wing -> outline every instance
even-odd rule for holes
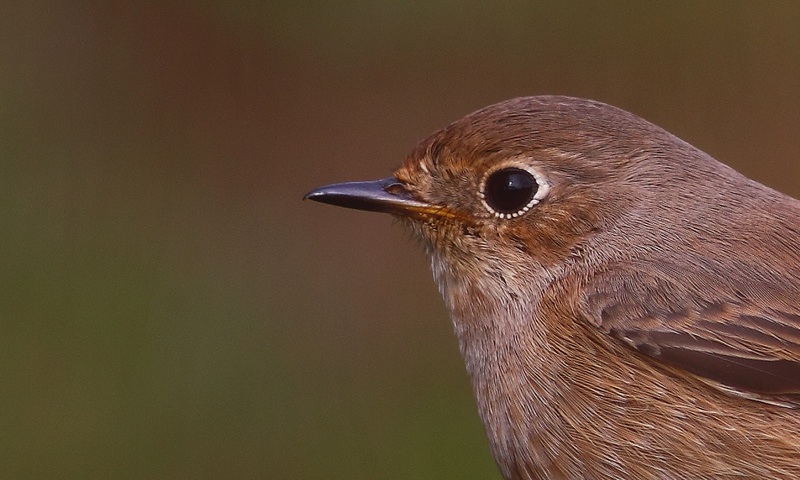
[[[800,287],[783,284],[749,282],[745,285],[735,285],[725,279],[665,274],[665,270],[645,268],[611,278],[607,275],[590,289],[585,301],[587,315],[599,328],[647,356],[694,374],[716,387],[733,394],[787,406],[800,407]]]

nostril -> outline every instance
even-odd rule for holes
[[[387,181],[383,188],[385,192],[400,197],[411,197],[410,193],[403,183],[396,179],[391,180]]]

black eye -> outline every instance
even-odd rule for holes
[[[484,201],[497,215],[503,218],[510,218],[518,216],[525,212],[537,202],[536,196],[539,186],[535,177],[528,171],[518,168],[506,168],[493,173],[486,179],[482,194]]]

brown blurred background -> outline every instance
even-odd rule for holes
[[[590,97],[628,109],[662,126],[750,176],[784,192],[800,196],[800,2],[519,2],[495,8],[471,1],[386,2],[140,1],[4,2],[0,16],[0,448],[0,478],[204,478],[497,479],[448,319],[420,250],[390,218],[301,202],[302,194],[321,183],[385,177],[420,138],[476,108],[514,96],[551,93]]]

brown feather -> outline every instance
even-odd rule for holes
[[[661,129],[633,115],[599,103],[560,97],[535,97],[508,101],[465,117],[422,142],[396,174],[416,198],[460,212],[469,221],[408,221],[430,254],[433,271],[450,311],[494,456],[506,478],[800,478],[800,411],[788,407],[800,406],[800,322],[800,203],[746,178]],[[484,172],[506,162],[521,163],[544,172],[552,188],[547,198],[525,215],[505,222],[492,218],[475,198]]]
[[[348,185],[312,191],[312,199],[398,214],[424,244],[455,329],[493,455],[505,479],[641,479],[800,478],[800,372],[800,202],[754,182],[656,126],[629,113],[601,103],[564,97],[529,97],[510,100],[470,114],[421,142],[391,180],[393,192],[348,196]],[[513,217],[492,211],[482,190],[488,175],[505,167],[533,173],[541,197]]]

